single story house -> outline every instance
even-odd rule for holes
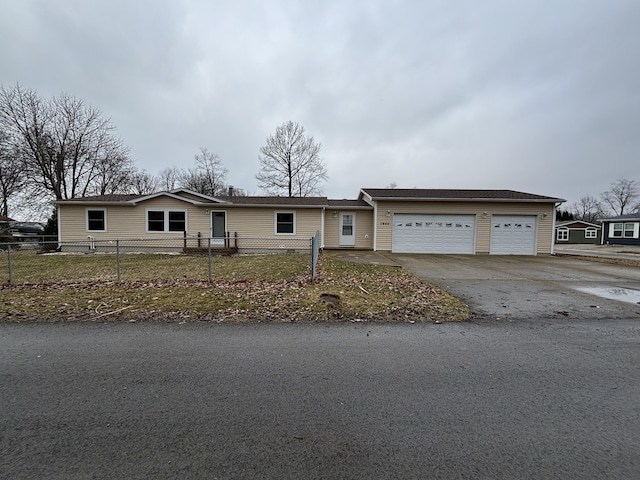
[[[637,213],[621,215],[613,217],[602,219],[602,231],[601,244],[628,245],[640,245],[640,212]]]
[[[601,226],[596,224],[578,220],[561,222],[556,224],[556,244],[599,244],[601,240]]]
[[[403,253],[498,254],[532,255],[553,253],[555,208],[563,199],[507,190],[380,189],[363,188],[356,199],[329,199],[325,197],[301,197],[220,196],[215,198],[184,189],[160,192],[149,195],[107,195],[56,201],[60,242],[91,238],[95,240],[180,238],[184,236],[221,239],[230,237],[276,239],[308,239],[319,231],[320,247],[326,249],[355,249]]]

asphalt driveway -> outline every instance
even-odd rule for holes
[[[370,252],[353,252],[339,255],[346,260],[400,265],[432,284],[437,285],[469,305],[476,316],[486,316],[505,320],[517,318],[557,318],[566,317],[591,319],[640,318],[640,267],[601,263],[569,257],[539,256],[431,255],[381,254]]]

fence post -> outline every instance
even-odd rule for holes
[[[212,280],[212,266],[211,237],[209,237],[208,240],[208,281],[211,282]]]
[[[11,244],[7,244],[8,264],[8,283],[11,284],[12,282],[12,273],[11,254]]]
[[[116,239],[116,256],[117,276],[117,281],[119,282],[121,281],[120,266],[120,256],[119,243],[119,239]]]

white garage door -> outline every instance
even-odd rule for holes
[[[492,219],[491,236],[490,253],[500,255],[536,255],[536,216],[508,216],[494,215]]]
[[[394,221],[392,243],[392,251],[398,253],[433,253],[456,254],[475,254],[475,215],[436,215],[414,214],[394,214]]]

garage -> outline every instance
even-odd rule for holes
[[[490,254],[501,255],[536,255],[536,216],[532,215],[528,216],[518,216],[494,215],[492,218],[491,231]]]
[[[475,254],[475,215],[400,214],[394,214],[392,237],[392,252],[397,253],[463,254]]]

